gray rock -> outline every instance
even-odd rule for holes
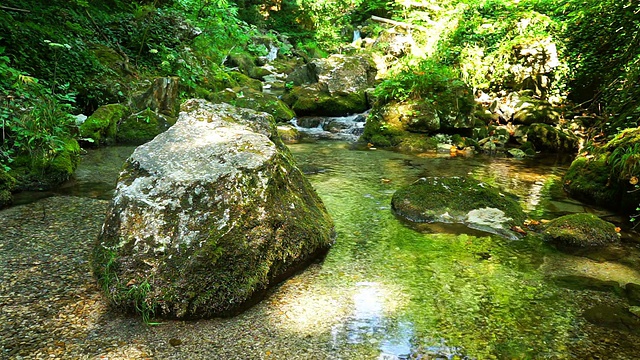
[[[171,318],[203,318],[235,313],[253,302],[269,287],[326,252],[333,242],[333,224],[320,199],[295,164],[291,155],[278,136],[273,118],[269,115],[224,104],[214,105],[203,100],[189,100],[183,104],[182,111],[176,124],[150,142],[137,148],[125,164],[93,255],[94,271],[110,302],[117,308]]]

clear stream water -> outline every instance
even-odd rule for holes
[[[555,274],[596,273],[605,280],[640,282],[640,274],[625,264],[593,261],[561,254],[536,240],[511,241],[456,225],[436,224],[415,226],[396,219],[390,208],[391,197],[398,188],[424,176],[468,175],[500,187],[519,196],[523,206],[533,219],[547,219],[574,212],[595,211],[567,198],[561,190],[561,177],[571,159],[550,158],[521,160],[490,157],[452,158],[448,154],[406,155],[380,150],[352,150],[349,143],[338,141],[321,141],[313,143],[288,145],[335,220],[337,239],[309,288],[309,298],[303,301],[309,317],[330,317],[332,313],[342,312],[323,335],[335,358],[346,358],[339,354],[352,354],[353,359],[443,359],[466,358],[473,359],[588,358],[633,359],[640,351],[634,348],[639,337],[594,326],[583,320],[581,313],[594,298],[610,302],[618,301],[613,295],[563,289],[552,284],[548,279]],[[47,195],[64,194],[109,199],[120,167],[133,147],[112,147],[90,151],[84,158],[75,180]],[[18,195],[17,202],[32,202],[34,194]]]

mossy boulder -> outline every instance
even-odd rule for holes
[[[111,143],[115,141],[117,132],[117,124],[129,111],[127,106],[120,104],[108,104],[100,107],[80,125],[79,130],[81,138],[87,139],[91,139],[95,145],[102,145]]]
[[[593,155],[586,157],[579,157],[575,159],[565,176],[565,188],[572,196],[589,203],[593,203],[619,212],[634,213],[640,202],[640,192],[636,188],[640,172],[640,127],[623,130],[605,145],[595,150]]]
[[[176,119],[166,115],[159,114],[149,109],[132,114],[123,119],[118,125],[117,134],[116,138],[118,143],[125,144],[139,145],[149,141],[159,134],[165,131],[175,123]]]
[[[297,116],[345,116],[351,114],[364,112],[368,108],[366,96],[364,91],[358,92],[350,92],[330,93],[320,85],[314,84],[294,88],[292,91],[283,96],[282,100],[290,106]]]
[[[246,87],[238,89],[227,89],[218,93],[209,95],[206,99],[214,103],[226,103],[240,107],[265,112],[272,115],[278,123],[288,122],[296,115],[291,108],[276,96],[259,91]]]
[[[407,99],[402,101],[394,100],[386,102],[380,101],[375,103],[365,127],[362,140],[373,143],[378,146],[384,147],[389,146],[397,146],[408,138],[417,138],[408,134],[417,133],[433,134],[441,132],[462,134],[466,136],[472,135],[476,120],[473,115],[475,104],[471,89],[461,81],[453,80],[436,89],[429,93],[425,93],[423,97]],[[480,124],[484,127],[484,123]]]
[[[377,70],[371,58],[362,55],[348,56],[335,54],[325,59],[316,59],[298,68],[288,77],[287,81],[297,85],[293,90],[284,96],[283,100],[295,111],[298,116],[316,115],[321,116],[343,116],[365,111],[368,107],[366,90],[374,85]]]
[[[420,132],[410,132],[404,130],[403,117],[400,113],[393,111],[399,117],[391,117],[388,112],[386,120],[379,108],[378,111],[374,108],[367,118],[362,136],[360,137],[360,141],[370,143],[376,147],[385,148],[393,147],[403,152],[411,153],[424,152],[436,149],[437,143],[428,133]]]
[[[49,189],[71,178],[76,169],[80,159],[80,147],[78,143],[75,139],[70,138],[68,139],[62,139],[62,146],[50,157],[43,158],[41,155],[36,157],[25,155],[16,156],[8,174],[16,180],[15,187],[15,191],[34,190],[44,190]]]
[[[80,161],[80,147],[78,143],[75,139],[67,139],[62,147],[55,155],[51,161],[44,166],[45,177],[52,187],[53,186],[59,184],[70,179],[73,175]]]
[[[582,214],[573,214],[560,217],[549,222],[543,231],[543,236],[545,240],[563,249],[600,247],[606,245],[618,242],[620,237],[614,224],[607,222],[592,214],[580,213]]]
[[[640,203],[640,192],[634,191],[634,185],[631,184],[628,179],[619,179],[617,173],[614,173],[608,161],[608,154],[603,153],[593,156],[580,156],[575,159],[567,171],[563,179],[563,186],[570,196],[584,202],[601,206],[620,212],[632,213]]]
[[[510,229],[521,224],[527,218],[514,195],[502,192],[498,189],[487,184],[471,178],[457,177],[430,177],[422,178],[410,185],[400,189],[392,196],[392,209],[401,217],[412,222],[431,222],[462,223],[472,228],[496,234],[510,238],[517,238],[518,234]]]
[[[286,143],[296,143],[300,140],[301,136],[300,132],[294,126],[290,125],[280,125],[277,127],[277,131],[281,139]]]
[[[513,122],[517,124],[531,125],[535,123],[548,124],[553,125],[558,123],[561,116],[561,112],[559,108],[555,107],[547,101],[529,98],[530,97],[520,97],[515,106],[515,111],[513,115]]]
[[[202,100],[189,100],[184,103],[177,123],[151,141],[137,148],[125,164],[92,256],[93,270],[109,301],[115,308],[170,318],[204,318],[234,314],[250,305],[264,294],[265,290],[326,253],[334,239],[333,223],[320,199],[295,163],[291,154],[278,136],[273,117],[264,113],[223,104],[212,104]]]
[[[237,72],[230,72],[229,74],[230,78],[234,81],[235,85],[234,84],[233,88],[243,88],[247,87],[257,91],[263,91],[263,86],[261,81],[250,77],[244,74]]]
[[[396,129],[400,131],[420,132],[427,133],[433,133],[441,128],[440,117],[436,108],[428,102],[421,100],[409,100],[404,102],[393,102],[386,104],[380,108],[379,112],[383,122],[387,127]]]
[[[579,141],[578,137],[571,133],[562,130],[548,124],[536,123],[529,126],[529,127],[526,133],[526,139],[534,146],[537,151],[560,153],[577,153]]]
[[[0,208],[10,205],[13,199],[12,196],[12,192],[16,185],[16,180],[6,172],[4,170],[0,170]]]

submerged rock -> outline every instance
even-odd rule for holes
[[[445,178],[433,177],[429,178],[422,178],[410,185],[400,189],[392,197],[392,208],[400,216],[413,222],[431,222],[462,223],[471,228],[488,232],[514,239],[518,236],[510,228],[522,224],[525,218],[525,214],[513,195],[502,193],[497,189],[489,185],[470,178],[455,177]]]
[[[620,306],[612,306],[600,304],[594,306],[583,313],[584,318],[592,324],[612,329],[626,331],[636,333],[640,333],[640,317],[639,317],[628,310],[630,309]]]
[[[147,144],[140,146],[126,162],[93,254],[94,272],[111,303],[117,308],[172,318],[202,318],[232,314],[249,305],[268,288],[327,251],[333,240],[333,224],[320,199],[295,164],[290,153],[277,135],[273,118],[269,115],[224,104],[214,105],[203,100],[190,100],[184,103],[180,117],[176,124]]]
[[[614,225],[601,219],[594,215],[584,213],[563,216],[553,220],[548,223],[543,233],[545,240],[554,244],[560,248],[568,250],[573,249],[600,247],[608,244],[612,244],[619,241],[619,235]]]

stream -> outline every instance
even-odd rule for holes
[[[408,224],[395,217],[390,208],[391,197],[397,189],[423,176],[472,176],[517,195],[532,219],[548,219],[571,213],[589,211],[605,217],[610,215],[567,198],[561,188],[562,175],[570,163],[570,158],[550,157],[519,160],[494,157],[452,157],[447,154],[406,155],[382,150],[356,150],[346,141],[318,141],[288,145],[302,170],[306,173],[335,221],[337,240],[322,264],[288,280],[259,306],[273,307],[284,315],[279,326],[301,338],[311,338],[328,359],[532,359],[598,358],[633,359],[639,338],[633,331],[621,331],[591,324],[581,314],[595,303],[619,305],[624,302],[613,293],[557,287],[550,279],[556,276],[585,275],[608,281],[640,283],[637,248],[628,245],[624,257],[612,261],[599,261],[563,254],[536,240],[511,241],[459,225],[447,224]],[[109,147],[88,151],[74,179],[53,192],[16,194],[16,203],[26,204],[47,196],[68,195],[110,200],[120,167],[134,147]]]

